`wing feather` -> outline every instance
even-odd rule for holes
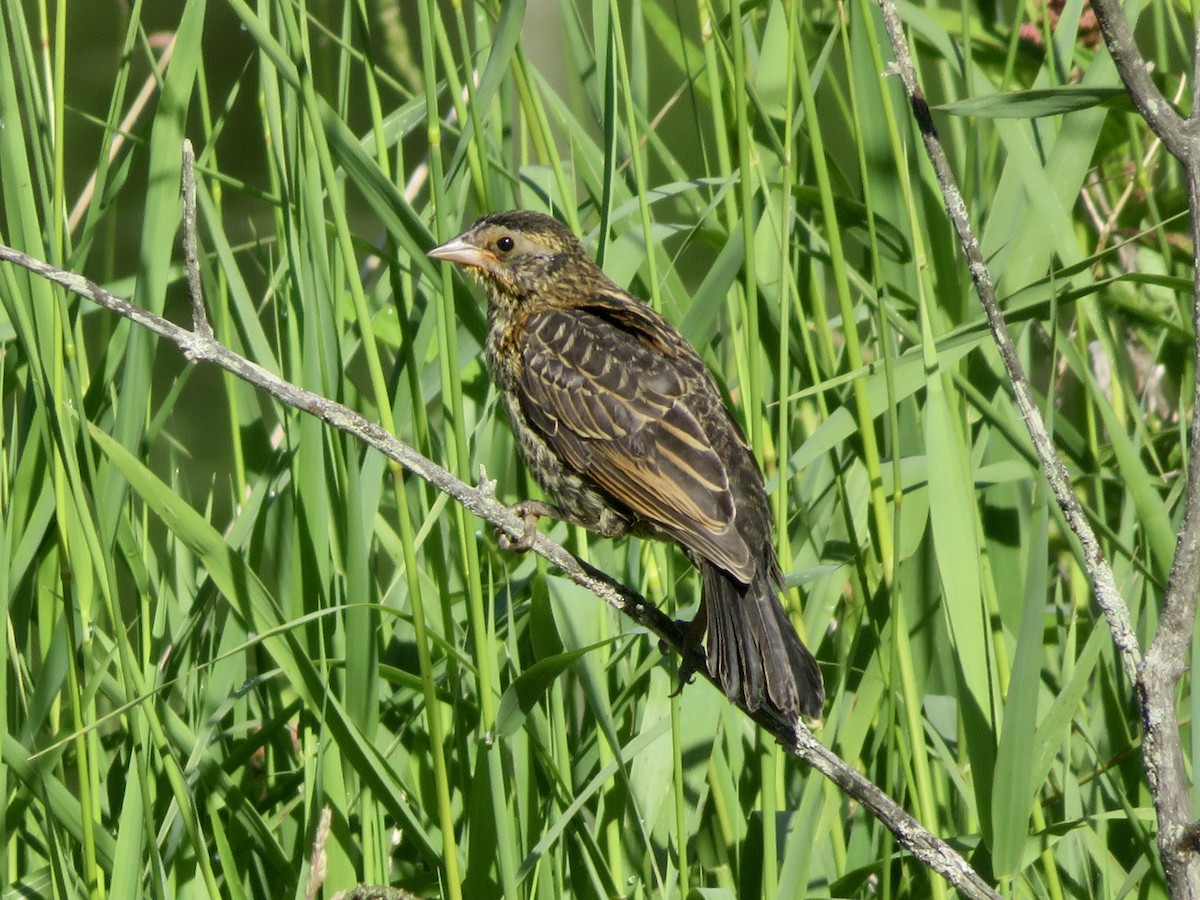
[[[600,317],[578,310],[539,312],[526,322],[521,379],[522,410],[564,462],[636,515],[654,523],[681,544],[748,584],[757,568],[752,553],[736,527],[736,508],[725,465],[694,406],[697,385],[656,347],[647,346],[638,336]]]

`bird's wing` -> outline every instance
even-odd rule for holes
[[[726,468],[696,410],[696,386],[674,361],[621,328],[579,309],[534,314],[526,323],[521,379],[522,411],[551,447],[570,466],[638,516],[654,522],[676,541],[748,584],[757,572],[754,556],[735,526],[735,503]],[[724,410],[717,407],[722,419],[708,428],[732,427]]]

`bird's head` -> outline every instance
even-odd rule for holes
[[[562,279],[576,277],[582,269],[595,268],[580,243],[568,228],[551,217],[533,211],[513,210],[483,216],[467,231],[430,251],[428,257],[454,262],[464,266],[486,287],[494,300],[519,302],[536,293],[544,295]]]

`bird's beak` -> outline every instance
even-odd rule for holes
[[[430,250],[427,255],[431,258],[448,261],[478,268],[486,268],[492,260],[491,255],[486,253],[478,247],[470,243],[459,236]]]

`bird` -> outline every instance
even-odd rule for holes
[[[488,297],[485,365],[505,408],[521,457],[548,499],[522,501],[512,508],[525,525],[522,537],[501,542],[510,549],[529,549],[541,516],[564,520],[608,539],[631,535],[675,542],[701,572],[701,604],[687,632],[677,690],[691,680],[700,659],[727,697],[752,712],[765,706],[789,721],[820,718],[826,697],[820,667],[797,633],[778,596],[785,583],[772,540],[772,523],[763,477],[744,433],[728,410],[711,372],[680,331],[655,309],[610,281],[570,229],[551,216],[526,209],[485,214],[463,233],[427,252],[429,257],[461,265],[482,285]]]

